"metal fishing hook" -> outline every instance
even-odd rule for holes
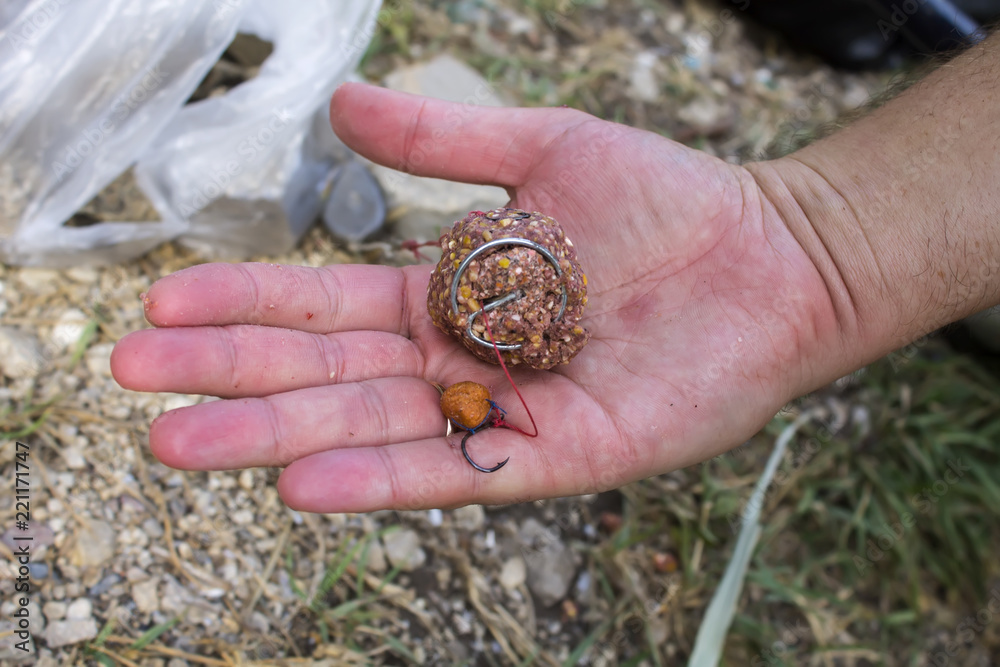
[[[486,468],[481,466],[472,460],[467,450],[467,440],[478,431],[469,431],[463,438],[461,444],[461,449],[464,457],[469,464],[479,471],[486,473],[496,472],[506,465],[510,458],[509,456],[504,460],[500,462],[495,466],[491,468]]]
[[[538,253],[553,266],[557,279],[562,276],[562,271],[556,258],[547,248],[533,241],[518,237],[510,237],[489,241],[470,252],[458,266],[451,285],[451,302],[453,314],[459,315],[458,293],[461,278],[471,262],[481,254],[500,246],[517,246],[526,247]],[[469,314],[466,335],[481,346],[506,351],[516,350],[522,348],[523,343],[509,344],[489,341],[476,334],[473,329],[474,322],[477,317],[525,296],[522,291],[518,290],[492,300],[473,313]],[[559,320],[567,308],[568,294],[566,286],[564,283],[561,287],[561,297],[560,308],[554,320]]]

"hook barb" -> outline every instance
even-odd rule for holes
[[[463,455],[468,463],[477,470],[486,473],[491,473],[500,470],[511,459],[508,457],[504,460],[500,462],[495,466],[491,468],[486,468],[481,466],[472,460],[467,450],[467,442],[470,437],[475,434],[475,431],[469,431],[463,438],[461,444],[461,448]]]

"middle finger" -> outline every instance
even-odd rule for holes
[[[268,395],[309,387],[353,382],[387,376],[423,376],[425,363],[419,347],[404,336],[382,332],[346,332],[323,335],[294,330],[248,325],[234,325],[225,327],[206,327],[147,329],[129,334],[118,343],[111,358],[114,376],[125,387],[133,390],[203,394],[229,398]]]

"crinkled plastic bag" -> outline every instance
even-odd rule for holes
[[[278,252],[291,246],[321,212],[323,186],[339,158],[328,116],[328,102],[333,91],[355,68],[374,31],[378,2],[367,0],[298,0],[294,3],[257,0],[245,15],[239,29],[274,43],[274,50],[256,77],[219,98],[212,98],[185,107],[140,160],[136,172],[138,182],[166,221],[187,226],[180,239],[204,253],[232,257]]]
[[[24,0],[4,6],[0,19],[0,216],[0,258],[9,263],[52,266],[120,261],[180,235],[226,254],[273,251],[289,244],[321,207],[318,183],[323,182],[335,158],[315,150],[314,137],[323,132],[326,98],[355,65],[373,33],[377,0],[298,0],[290,4],[271,0]],[[65,227],[64,221],[138,158],[137,179],[164,220],[151,223],[102,223],[80,228]],[[239,30],[273,41],[275,49],[256,78],[219,97],[181,107]]]
[[[21,4],[20,12],[6,23],[0,35],[0,256],[6,263],[61,265],[99,260],[112,261],[140,253],[182,231],[175,220],[158,223],[107,223],[78,228],[65,227],[63,222],[129,166],[169,122],[233,38],[243,11],[238,0],[228,0],[225,6],[203,0],[36,0]]]

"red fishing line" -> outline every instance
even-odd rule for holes
[[[503,414],[498,411],[498,413],[493,422],[493,427],[501,427],[508,428],[529,437],[537,437],[539,432],[537,426],[530,410],[526,402],[512,378],[508,370],[492,333],[489,322],[488,313],[484,310],[482,314],[482,318],[490,341],[497,356],[500,365],[504,372],[508,381],[522,404],[530,419],[534,432],[533,434],[505,421]]]

